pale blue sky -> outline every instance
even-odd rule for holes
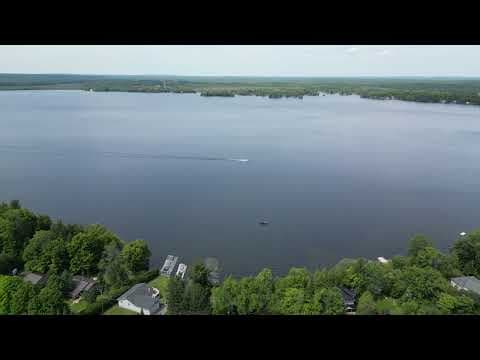
[[[65,73],[88,74],[138,74],[199,75],[278,76],[480,76],[480,46],[358,46],[305,46],[301,45],[285,46],[214,46],[208,45],[182,46],[40,46],[0,46],[0,73]]]

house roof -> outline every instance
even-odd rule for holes
[[[82,276],[73,276],[72,281],[74,283],[75,287],[70,293],[71,298],[76,298],[81,292],[90,290],[95,284],[96,286],[96,281],[93,280]]]
[[[40,283],[45,279],[46,275],[42,274],[32,273],[33,272],[28,272],[23,274],[23,279],[35,285]]]
[[[353,303],[355,302],[356,294],[354,290],[342,287],[337,288],[339,289],[342,295],[344,303]]]
[[[117,299],[118,301],[125,300],[129,301],[129,302],[138,307],[146,309],[153,309],[158,302],[159,301],[157,297],[154,298],[153,296],[155,293],[151,287],[144,283],[140,283],[135,285]]]
[[[468,276],[464,277],[459,277],[453,278],[450,280],[460,287],[471,291],[476,293],[480,295],[480,280],[473,276]]]

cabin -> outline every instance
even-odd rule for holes
[[[29,282],[34,285],[42,285],[46,283],[48,276],[45,274],[36,273],[30,272],[25,272],[20,275],[24,279],[22,280]]]
[[[76,275],[78,276],[73,276],[72,281],[73,289],[69,294],[70,298],[72,299],[76,299],[80,297],[83,293],[88,291],[96,287],[97,286],[97,282],[93,279]]]
[[[150,315],[157,313],[160,309],[161,305],[160,300],[158,295],[160,293],[157,289],[150,287],[144,283],[140,283],[135,285],[117,299],[119,307],[125,309],[130,310],[139,314]]]

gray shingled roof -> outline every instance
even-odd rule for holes
[[[43,281],[41,280],[44,280],[45,276],[45,275],[28,272],[23,274],[23,279],[35,285]]]
[[[468,277],[460,277],[452,278],[451,281],[452,281],[460,287],[465,288],[480,295],[480,280],[475,277],[471,276],[466,276]]]
[[[153,289],[144,283],[140,283],[135,285],[117,299],[119,301],[123,300],[127,300],[136,306],[146,309],[152,310],[159,301],[158,298],[152,298],[153,293]]]

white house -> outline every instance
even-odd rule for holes
[[[117,299],[119,307],[133,311],[137,313],[142,313],[146,315],[150,315],[156,313],[160,308],[160,301],[158,296],[159,292],[157,289],[150,287],[144,283],[140,283],[135,285]]]

